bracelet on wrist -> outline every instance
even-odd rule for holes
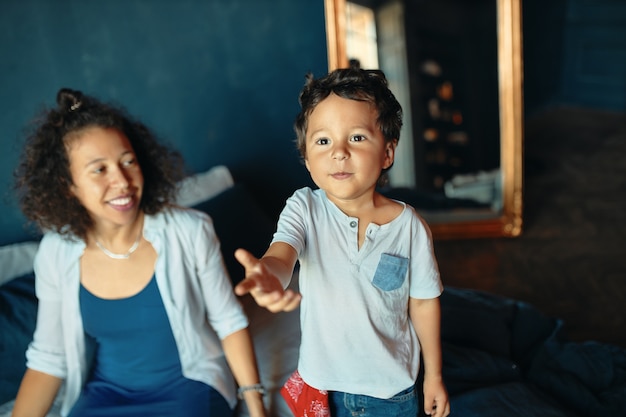
[[[264,387],[261,383],[257,383],[257,384],[248,385],[239,387],[237,392],[237,396],[240,400],[244,400],[243,395],[246,392],[250,391],[254,391],[260,393],[262,397],[263,396],[265,395],[266,391]]]

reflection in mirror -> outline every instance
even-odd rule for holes
[[[435,238],[462,238],[500,236],[518,236],[521,232],[522,193],[521,35],[521,0],[326,0],[329,70],[354,64],[367,69],[378,68],[385,72],[391,88],[404,110],[404,123],[393,169],[389,173],[389,187],[383,191],[389,196],[408,202],[417,208],[430,225]]]

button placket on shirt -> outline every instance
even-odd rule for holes
[[[349,241],[350,239],[349,246],[350,260],[353,269],[355,273],[358,272],[358,267],[360,256],[360,252],[358,248],[357,242],[358,236],[358,218],[347,218],[347,224],[350,230],[349,237],[350,235]]]

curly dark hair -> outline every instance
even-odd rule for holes
[[[354,67],[349,68],[335,70],[321,78],[315,79],[311,73],[306,75],[306,81],[299,97],[301,109],[295,120],[294,127],[297,136],[296,141],[297,147],[303,159],[306,159],[306,135],[309,117],[317,105],[332,93],[343,98],[367,102],[375,106],[378,112],[377,122],[386,141],[399,141],[403,115],[401,106],[389,88],[387,78],[381,70],[367,70]]]
[[[160,143],[151,130],[128,114],[123,107],[104,103],[79,91],[63,88],[57,92],[56,108],[45,109],[27,128],[26,140],[18,166],[14,174],[15,184],[21,209],[27,219],[34,222],[42,231],[51,230],[69,237],[85,238],[93,223],[87,211],[70,191],[72,181],[66,144],[68,137],[87,128],[96,127],[117,129],[127,137],[135,153],[144,178],[144,190],[139,207],[147,214],[155,214],[171,203],[176,194],[178,182],[184,177],[184,166],[182,156],[176,151]]]

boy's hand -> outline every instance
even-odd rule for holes
[[[302,296],[292,290],[284,290],[280,280],[265,266],[263,262],[255,257],[249,252],[243,249],[237,249],[235,252],[235,257],[245,270],[245,279],[238,284],[234,290],[237,295],[251,294],[259,306],[264,307],[272,312],[291,311],[298,307]]]
[[[424,392],[424,411],[426,415],[433,417],[447,417],[450,413],[450,406],[447,392],[443,383],[440,379],[430,379],[425,377],[423,386]]]

